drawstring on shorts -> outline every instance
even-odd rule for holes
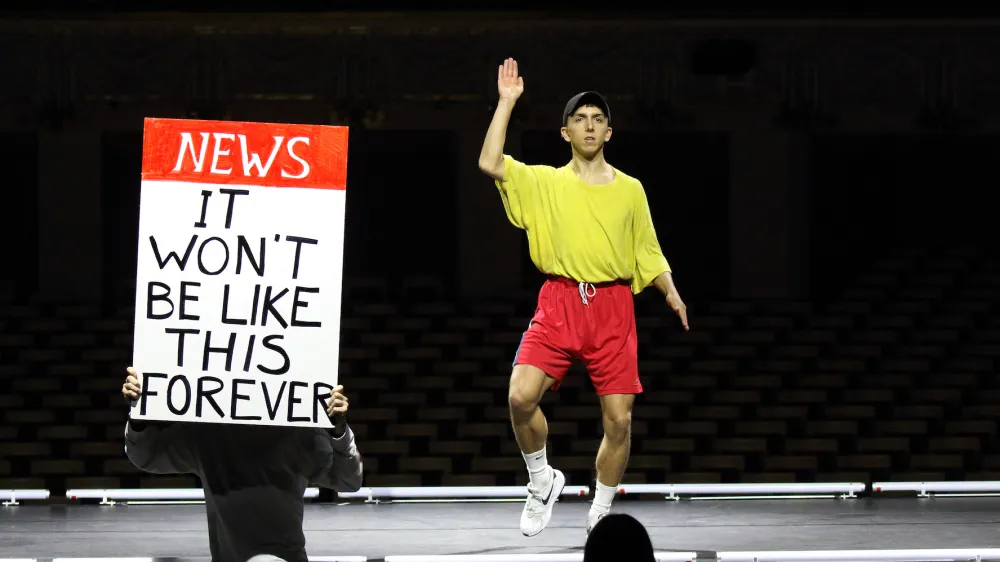
[[[589,306],[589,298],[593,298],[596,294],[597,290],[595,286],[591,283],[583,282],[579,282],[579,291],[583,305]]]

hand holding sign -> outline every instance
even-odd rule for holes
[[[123,392],[135,393],[132,417],[151,420],[332,427],[325,410],[341,399],[331,396],[337,381],[346,178],[347,128],[339,127],[205,121],[147,119],[145,124],[133,365],[142,373],[141,393],[125,384]]]
[[[328,401],[328,405],[327,414],[330,416],[347,414],[348,409],[348,401],[346,397],[343,393],[343,385],[339,385],[331,391],[331,397]]]
[[[124,397],[130,404],[134,404],[134,401],[138,399],[141,393],[141,386],[136,372],[134,368],[128,366],[127,371],[128,375],[122,389],[122,393]]]
[[[333,423],[333,435],[338,438],[344,434],[346,430],[346,413],[348,409],[348,401],[346,397],[343,393],[343,386],[338,386],[331,391],[331,397],[328,401],[327,413]]]

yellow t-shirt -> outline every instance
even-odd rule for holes
[[[504,182],[495,182],[500,192],[508,219],[515,226],[527,232],[531,260],[542,273],[564,277],[580,282],[602,283],[621,280],[630,282],[633,294],[641,293],[661,273],[671,271],[658,243],[644,190],[639,181],[615,169],[615,178],[610,184],[594,185],[581,180],[568,164],[560,168],[542,165],[527,165],[504,154]]]

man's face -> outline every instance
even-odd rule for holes
[[[610,140],[612,132],[606,115],[598,108],[594,106],[582,106],[570,115],[561,131],[563,138],[572,145],[575,151],[585,157],[591,157],[597,154],[603,147],[604,143]]]

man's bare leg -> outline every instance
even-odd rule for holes
[[[547,421],[539,405],[544,393],[549,390],[554,382],[552,378],[547,376],[541,369],[530,365],[516,365],[511,376],[508,401],[513,430],[520,449],[525,454],[533,453],[544,449],[547,439]]]
[[[529,472],[529,494],[521,518],[521,530],[524,535],[533,536],[545,528],[551,516],[553,504],[565,485],[565,478],[560,471],[554,470],[548,465],[546,452],[547,422],[539,406],[542,396],[556,382],[540,369],[529,365],[516,365],[511,376],[508,401],[513,430]]]
[[[588,519],[588,531],[600,517],[608,513],[613,499],[620,484],[628,463],[631,441],[631,415],[634,402],[634,395],[617,394],[600,396],[603,418],[604,436],[596,458],[597,482],[595,496]]]

